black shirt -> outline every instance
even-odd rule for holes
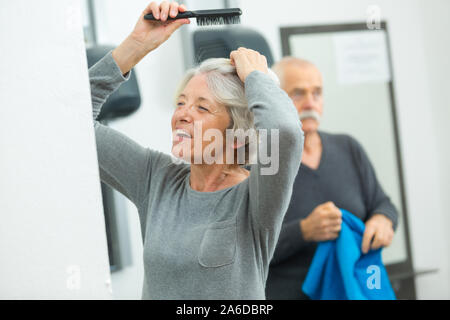
[[[380,213],[385,215],[393,221],[394,230],[397,225],[397,211],[378,183],[374,169],[360,144],[353,138],[347,135],[319,132],[322,144],[322,153],[319,166],[315,171],[302,163],[293,186],[293,191],[289,207],[286,213],[275,252],[270,265],[266,287],[266,299],[303,299],[307,298],[301,290],[302,285],[315,252],[317,243],[305,241],[302,235],[299,223],[301,219],[306,218],[318,205],[331,201],[339,208],[347,210],[360,218],[365,222],[375,213]]]

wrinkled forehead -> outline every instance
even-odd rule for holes
[[[215,110],[221,110],[227,108],[220,103],[219,103],[216,98],[213,91],[208,85],[207,74],[197,74],[192,77],[186,84],[179,94],[177,98],[179,100],[184,100],[191,103],[200,103],[207,104],[211,107],[214,107]]]
[[[214,96],[207,83],[207,79],[205,74],[199,74],[193,76],[186,84],[182,90],[179,93],[177,98],[181,98],[194,101],[199,100],[208,100],[211,102],[215,102]]]
[[[295,87],[304,89],[313,88],[322,88],[323,84],[322,80],[322,76],[318,68],[311,64],[304,64],[300,66],[298,65],[289,65],[285,66],[284,72],[283,86],[288,89]]]
[[[206,74],[196,74],[191,77],[187,82],[182,90],[181,89],[180,95],[184,95],[186,97],[205,96],[212,96],[212,92],[208,86]]]

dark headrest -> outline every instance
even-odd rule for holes
[[[263,36],[258,32],[249,28],[238,26],[234,26],[221,29],[196,30],[193,35],[195,58],[195,62],[199,63],[209,58],[216,58],[220,57],[225,58],[229,58],[230,52],[240,47],[244,47],[258,51],[266,57],[269,67],[271,67],[274,61],[269,45]]]
[[[130,115],[138,109],[141,103],[141,99],[135,70],[133,70],[128,81],[124,82],[107,100],[103,106],[101,112],[97,118],[99,120],[113,119]],[[111,46],[95,46],[87,49],[87,55],[88,67],[90,67],[103,57],[115,47]]]

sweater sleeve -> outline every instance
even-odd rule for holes
[[[139,208],[142,202],[148,193],[150,172],[151,168],[151,160],[155,160],[159,153],[155,151],[143,147],[121,133],[100,123],[96,119],[100,112],[103,104],[106,100],[120,85],[129,78],[129,73],[125,78],[114,60],[110,52],[93,66],[89,70],[89,76],[90,82],[94,124],[100,175],[101,180],[124,195],[130,200]]]
[[[303,134],[297,112],[291,100],[283,90],[267,75],[259,71],[253,71],[245,80],[245,92],[249,107],[253,114],[255,127],[260,135],[260,149],[262,144],[266,145],[272,161],[263,161],[259,154],[257,164],[252,164],[249,181],[250,197],[250,212],[252,220],[262,228],[275,230],[280,229],[286,211],[290,202],[293,184],[300,165],[303,146]],[[264,131],[268,134],[266,139],[260,132]]]
[[[362,146],[354,139],[351,137],[352,153],[358,167],[361,181],[361,187],[363,191],[365,204],[367,209],[367,217],[366,221],[371,218],[375,214],[383,214],[392,221],[394,230],[396,230],[398,223],[398,212],[390,200],[390,199],[384,192],[376,176],[375,170]]]

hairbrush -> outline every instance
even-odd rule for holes
[[[240,23],[240,16],[242,12],[240,8],[230,8],[228,9],[202,10],[191,11],[179,12],[177,16],[172,18],[169,15],[168,20],[172,20],[188,18],[196,18],[197,25],[201,26],[210,25],[238,24]],[[152,20],[157,21],[160,19],[155,19],[152,13],[144,15],[145,20]]]

